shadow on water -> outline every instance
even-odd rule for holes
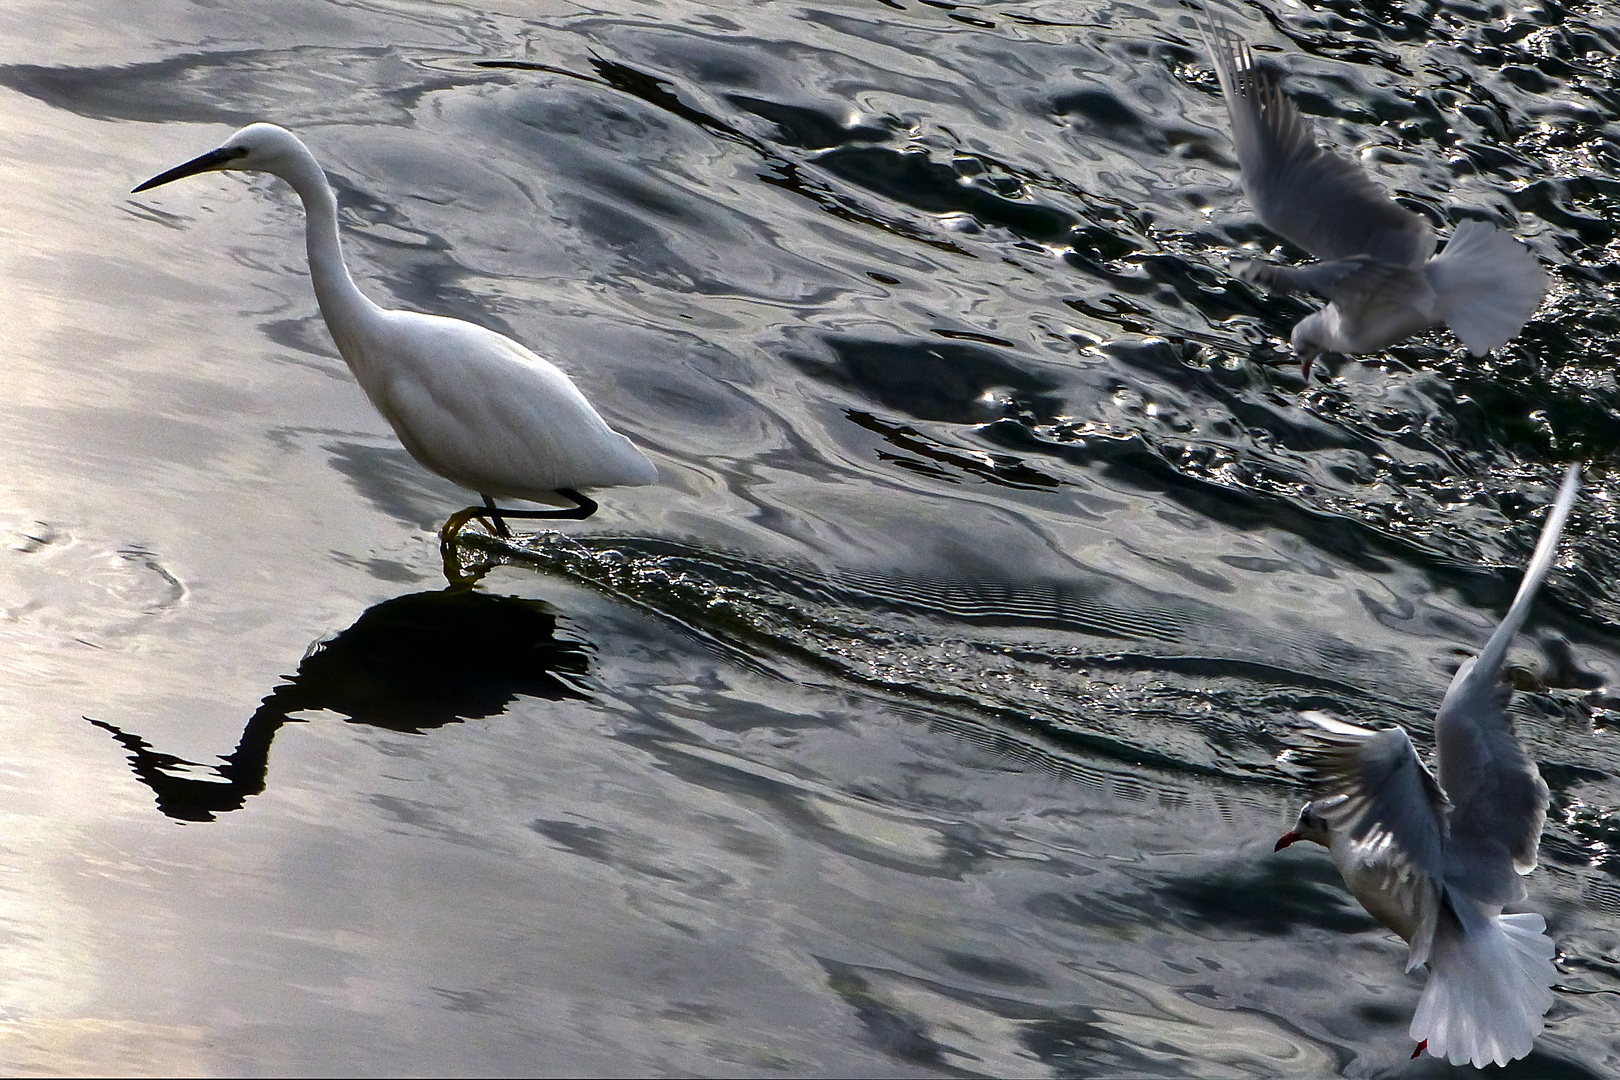
[[[419,733],[453,723],[499,715],[517,698],[583,699],[588,696],[578,683],[589,669],[588,644],[556,636],[557,618],[541,601],[449,590],[404,595],[370,607],[351,627],[312,648],[288,681],[274,689],[249,719],[234,751],[213,765],[193,762],[156,750],[141,737],[104,721],[87,718],[126,747],[133,772],[155,793],[158,809],[179,821],[211,821],[265,790],[270,746],[281,726],[306,711],[328,711],[359,723],[403,733]],[[197,769],[207,776],[184,775]]]
[[[1000,352],[975,343],[911,343],[880,341],[834,336],[822,342],[827,359],[795,350],[785,358],[807,374],[922,421],[978,424],[995,417],[986,412],[986,393],[995,392],[1036,423],[1054,423],[1064,408],[1055,379],[1016,363],[1004,348]]]
[[[1296,856],[1290,861],[1262,858],[1260,862],[1228,865],[1211,872],[1207,866],[1199,866],[1192,872],[1153,882],[1139,901],[1164,906],[1168,917],[1178,918],[1200,933],[1215,930],[1261,936],[1287,936],[1299,925],[1337,933],[1355,933],[1377,928],[1375,922],[1345,894],[1336,870],[1326,859],[1314,858],[1307,862]]]

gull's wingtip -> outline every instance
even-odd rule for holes
[[[1578,492],[1583,466],[1581,462],[1577,461],[1570,463],[1566,468],[1555,504],[1560,507],[1572,505]]]
[[[1316,710],[1300,710],[1299,716],[1329,733],[1358,738],[1364,738],[1376,735],[1377,731],[1342,721]]]
[[[1508,648],[1525,621],[1534,598],[1554,561],[1564,528],[1580,488],[1581,462],[1573,462],[1565,469],[1558,492],[1545,521],[1535,550],[1527,566],[1518,591],[1506,615],[1480,651],[1474,669],[1493,683],[1500,679]],[[1461,680],[1469,669],[1465,664],[1456,677]]]

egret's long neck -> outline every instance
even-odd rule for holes
[[[339,350],[352,368],[364,362],[359,343],[382,310],[365,296],[354,283],[343,260],[338,226],[336,197],[317,161],[305,150],[276,172],[300,195],[306,214],[306,242],[310,272],[319,307]]]

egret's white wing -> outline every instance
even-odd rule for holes
[[[1405,266],[1419,266],[1432,255],[1437,241],[1428,221],[1393,202],[1357,165],[1319,146],[1309,125],[1271,77],[1257,67],[1245,41],[1217,22],[1207,32],[1201,22],[1194,21],[1210,55],[1228,109],[1234,144],[1241,167],[1243,185],[1260,219],[1272,230],[1324,261],[1362,255]]]
[[[389,367],[370,379],[362,377],[361,384],[412,456],[435,472],[484,495],[543,500],[558,489],[630,486],[655,482],[657,469],[622,435],[612,430],[563,371],[511,339],[468,322],[408,311],[382,312]],[[356,367],[357,374],[368,366],[362,342]]]
[[[1312,713],[1301,714],[1325,729],[1316,735],[1321,744],[1304,752],[1302,759],[1321,796],[1344,795],[1344,801],[1324,811],[1334,829],[1359,844],[1376,845],[1389,844],[1415,872],[1440,881],[1443,872],[1447,808],[1447,798],[1418,757],[1405,731],[1399,727],[1382,730],[1363,729],[1336,722],[1325,724]]]
[[[1560,535],[1579,488],[1580,466],[1570,465],[1517,595],[1508,612],[1477,658],[1466,662],[1453,679],[1437,716],[1436,734],[1441,782],[1454,807],[1447,853],[1447,883],[1485,903],[1502,904],[1523,898],[1524,888],[1518,877],[1533,870],[1548,803],[1548,788],[1517,737],[1506,710],[1512,688],[1502,679],[1508,647],[1524,622],[1536,594],[1553,561]]]

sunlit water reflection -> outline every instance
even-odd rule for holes
[[[309,1],[272,6],[18,5],[0,14],[0,174],[10,201],[0,259],[9,355],[0,369],[0,712],[12,737],[0,784],[1,1059],[11,1071],[722,1073],[1295,1076],[1446,1072],[1404,1057],[1420,976],[1401,974],[1402,951],[1345,895],[1324,855],[1270,850],[1302,794],[1286,758],[1303,707],[1409,726],[1422,744],[1449,674],[1507,607],[1562,460],[1593,460],[1560,563],[1521,644],[1517,721],[1555,799],[1530,897],[1558,941],[1564,989],[1523,1075],[1607,1076],[1620,1068],[1616,699],[1615,379],[1616,35],[1598,6],[1246,7],[1231,14],[1328,140],[1440,227],[1482,214],[1512,225],[1553,269],[1554,292],[1518,343],[1474,361],[1443,330],[1303,383],[1280,349],[1305,303],[1256,294],[1226,274],[1228,256],[1273,245],[1242,199],[1216,85],[1180,5],[684,4],[548,9]],[[662,486],[608,493],[598,518],[510,549],[469,537],[465,559],[497,563],[474,592],[445,590],[434,530],[467,496],[410,461],[339,362],[308,290],[296,198],[272,177],[216,176],[131,199],[128,187],[257,119],[303,134],[337,185],[354,275],[378,301],[480,321],[559,359],[608,417],[659,462]]]

